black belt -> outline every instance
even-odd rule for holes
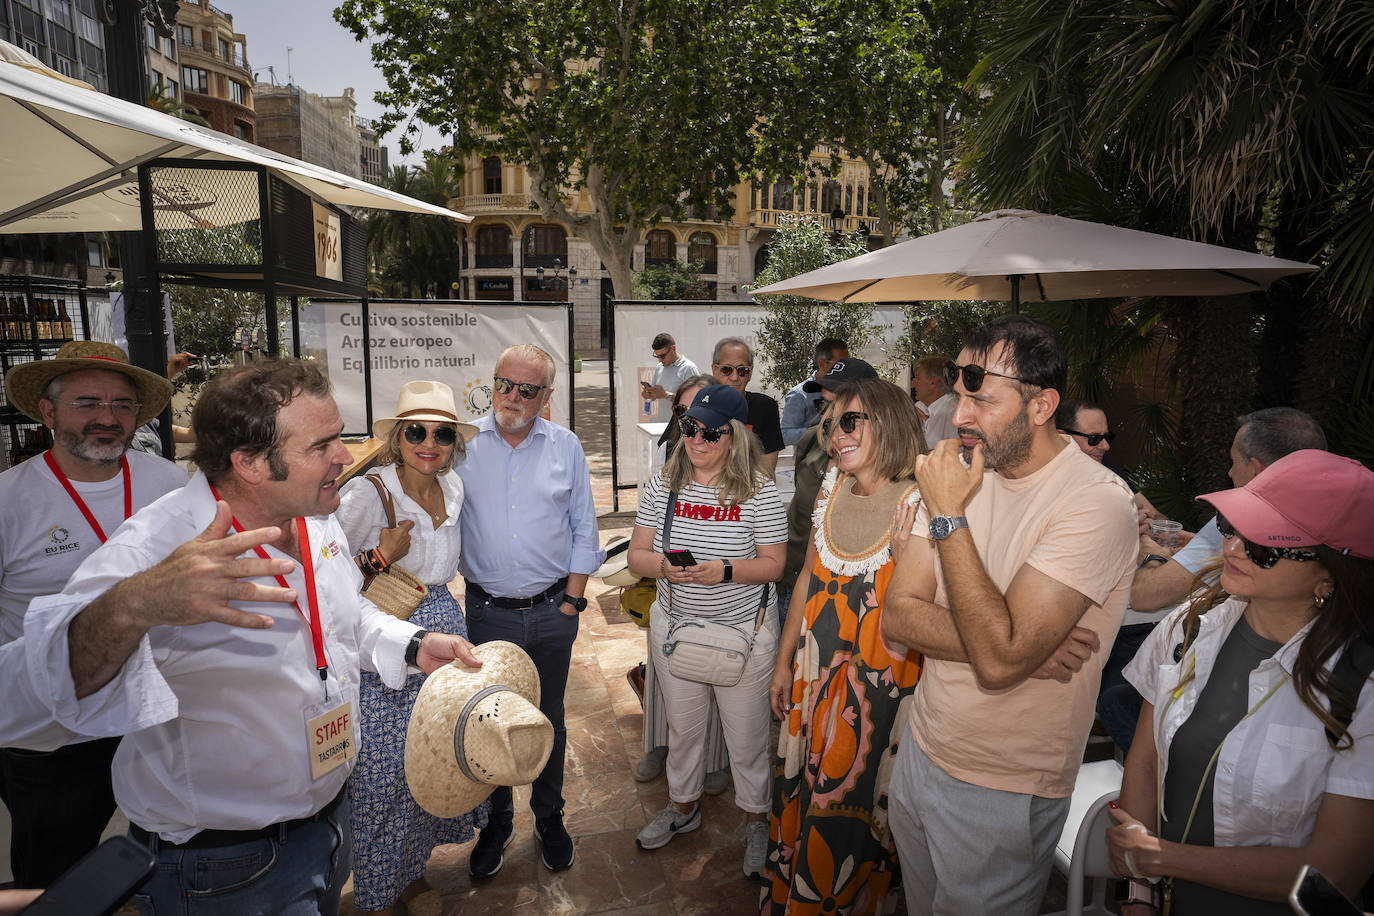
[[[158,848],[187,849],[206,849],[230,846],[262,839],[278,837],[299,827],[318,822],[331,816],[344,799],[346,789],[341,789],[338,795],[314,815],[277,823],[253,830],[232,830],[210,829],[203,830],[181,843],[170,843],[158,837]],[[156,835],[131,822],[129,829],[130,836],[137,842],[147,845]]]
[[[565,592],[568,577],[564,576],[556,581],[545,590],[536,595],[527,597],[504,597],[494,596],[476,584],[471,582],[466,583],[467,590],[497,607],[508,609],[517,609],[528,610],[547,600]]]

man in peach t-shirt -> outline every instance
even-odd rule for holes
[[[890,823],[899,853],[909,909],[913,914],[1035,914],[1039,909],[1093,716],[1101,669],[1127,605],[1137,545],[1134,509],[1127,486],[1055,430],[1054,415],[1067,380],[1064,352],[1052,328],[1025,316],[1005,316],[974,330],[947,377],[958,400],[953,419],[959,434],[916,462],[922,509],[887,593],[882,627],[886,639],[924,652],[927,663],[912,700],[909,725],[890,779]]]

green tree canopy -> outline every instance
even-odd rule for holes
[[[533,0],[487,3],[470,0],[344,0],[335,17],[361,40],[367,40],[390,88],[377,97],[389,110],[379,121],[383,131],[397,125],[411,112],[453,137],[457,154],[493,154],[527,164],[532,197],[544,219],[560,222],[593,247],[609,272],[618,295],[631,294],[631,253],[642,229],[667,214],[682,215],[687,208],[730,214],[731,191],[752,155],[755,102],[762,87],[751,61],[751,46],[767,32],[745,0],[673,0],[649,4],[573,0],[555,7]],[[563,199],[566,188],[585,193],[590,212],[575,212]],[[399,141],[403,152],[410,150],[411,123]]]

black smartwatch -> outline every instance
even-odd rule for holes
[[[565,593],[564,598],[564,602],[571,604],[579,615],[586,609],[589,600],[584,596],[575,597]]]
[[[404,656],[404,660],[407,665],[413,667],[419,667],[417,662],[418,654],[424,637],[428,635],[430,631],[423,629],[419,629],[411,638],[406,648]]]
[[[723,559],[723,575],[722,582],[733,582],[733,567],[731,563],[728,559]]]

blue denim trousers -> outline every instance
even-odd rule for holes
[[[154,874],[133,897],[142,916],[248,916],[252,914],[288,914],[292,916],[337,916],[341,891],[351,871],[350,801],[346,796],[329,817],[282,832],[279,836],[208,849],[155,848],[159,860]]]
[[[503,639],[518,645],[530,656],[539,674],[541,696],[540,709],[555,728],[553,747],[547,764],[532,784],[530,807],[537,820],[561,814],[564,802],[562,794],[566,740],[564,698],[572,649],[579,628],[579,616],[564,614],[559,608],[563,595],[557,595],[527,610],[496,607],[486,598],[469,590],[465,600],[469,638],[474,645]],[[510,787],[499,787],[492,793],[489,823],[509,822],[513,816],[513,797]]]

